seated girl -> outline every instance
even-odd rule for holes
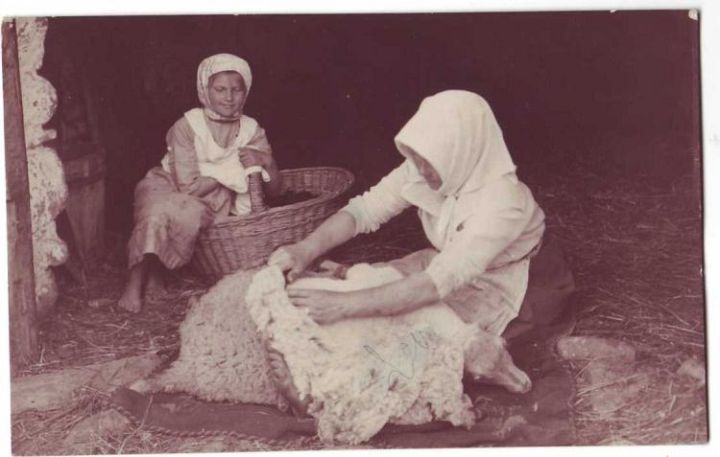
[[[140,312],[145,288],[148,294],[162,290],[161,265],[169,269],[179,268],[190,261],[198,234],[218,217],[234,214],[247,214],[250,210],[247,174],[259,167],[263,175],[263,188],[267,196],[277,196],[282,190],[281,179],[265,132],[254,119],[242,113],[252,82],[251,71],[246,61],[232,54],[219,54],[204,59],[199,66],[197,74],[197,89],[201,107],[191,109],[171,127],[167,134],[167,151],[159,167],[152,168],[135,188],[134,228],[128,246],[129,279],[118,304],[121,308],[133,312]]]

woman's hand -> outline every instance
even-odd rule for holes
[[[268,265],[278,265],[284,272],[288,272],[287,277],[289,282],[294,281],[316,258],[353,237],[355,233],[355,221],[352,215],[344,211],[340,211],[329,218],[303,240],[297,243],[278,248],[269,258]]]
[[[296,289],[290,286],[287,290],[288,296],[293,305],[308,309],[310,317],[319,324],[330,324],[346,318],[351,317],[351,308],[349,305],[349,298],[347,293],[322,290]]]
[[[269,168],[268,165],[269,154],[265,153],[249,148],[241,148],[238,152],[238,156],[243,166],[247,168],[254,166],[260,166],[264,168]]]
[[[304,272],[315,259],[317,257],[308,248],[304,246],[302,242],[283,246],[274,251],[268,259],[268,265],[277,265],[283,272],[287,272],[287,280],[291,283]]]

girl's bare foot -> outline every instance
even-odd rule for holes
[[[122,295],[118,301],[118,306],[130,312],[136,313],[140,311],[142,306],[142,293],[143,279],[145,275],[146,266],[146,262],[143,261],[131,269],[128,282]]]
[[[136,313],[140,311],[142,306],[142,299],[139,287],[133,287],[129,284],[127,285],[122,295],[118,301],[118,306],[130,312]]]
[[[165,281],[162,275],[155,269],[150,269],[150,270],[145,288],[145,297],[151,300],[154,299],[161,298],[166,295],[167,291]]]

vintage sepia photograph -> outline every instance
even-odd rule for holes
[[[7,16],[2,18],[2,64],[7,243],[7,307],[10,372],[10,441],[13,455],[89,455],[311,450],[587,446],[706,445],[709,441],[706,309],[704,278],[700,11],[683,9],[645,10],[58,16]]]

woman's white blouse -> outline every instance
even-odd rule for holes
[[[492,275],[495,279],[509,275],[499,273],[506,272],[518,278],[521,284],[493,281],[499,288],[500,293],[506,292],[506,301],[513,315],[500,320],[509,320],[517,314],[527,286],[527,270],[530,263],[522,260],[540,243],[545,228],[543,212],[534,199],[529,189],[512,175],[484,186],[477,194],[477,201],[469,217],[457,226],[425,271],[433,281],[442,300],[467,285],[479,282],[487,282]],[[381,225],[412,205],[401,196],[401,191],[406,184],[407,174],[401,165],[386,176],[377,184],[361,195],[354,198],[343,209],[355,218],[357,234],[376,231]],[[432,222],[432,216],[419,209],[419,215],[427,234]],[[524,274],[515,270],[511,265],[519,265]]]

